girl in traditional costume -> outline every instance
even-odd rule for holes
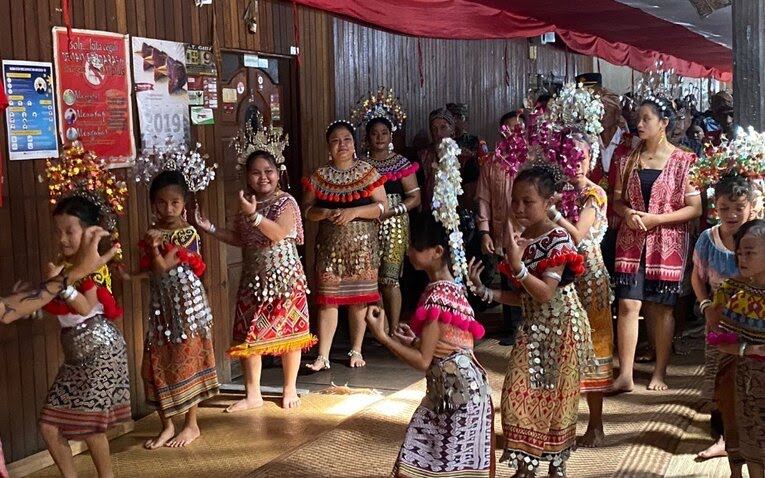
[[[642,101],[638,114],[638,130],[641,142],[621,166],[614,190],[614,211],[623,218],[617,238],[615,275],[616,295],[619,300],[618,334],[620,373],[614,384],[614,391],[627,392],[634,388],[633,371],[638,333],[638,317],[643,306],[650,338],[656,350],[656,362],[651,380],[647,387],[650,390],[667,390],[666,370],[671,352],[674,329],[673,307],[678,299],[689,249],[689,222],[701,214],[700,194],[689,182],[689,169],[696,156],[672,145],[666,138],[667,131],[671,131],[675,120],[675,112],[670,102],[662,97],[650,97]]]
[[[415,174],[419,167],[417,163],[411,164],[409,160],[393,151],[393,133],[400,129],[406,116],[392,91],[382,88],[377,93],[359,102],[352,114],[352,118],[357,127],[363,126],[368,150],[365,160],[387,179],[384,185],[388,200],[388,209],[380,219],[381,223],[379,228],[380,266],[378,277],[382,298],[382,303],[388,319],[388,329],[391,334],[398,327],[401,312],[402,298],[399,282],[403,268],[405,253],[409,243],[409,211],[420,206],[420,191]]]
[[[473,355],[474,340],[484,336],[484,328],[477,322],[467,299],[467,291],[462,284],[466,268],[461,239],[457,239],[459,220],[456,209],[459,178],[458,148],[453,140],[447,139],[440,145],[441,158],[438,168],[448,180],[435,186],[433,214],[423,213],[415,218],[412,228],[412,243],[409,247],[408,256],[414,267],[427,273],[430,282],[420,299],[418,307],[409,326],[400,326],[390,338],[384,331],[385,314],[379,307],[370,306],[366,321],[378,340],[409,365],[426,372],[427,386],[426,395],[413,415],[391,476],[397,478],[426,476],[431,477],[495,477],[493,437],[493,407],[486,373]],[[455,272],[450,271],[450,261]]]
[[[319,307],[319,354],[309,368],[318,371],[330,368],[329,354],[337,325],[339,306],[347,306],[351,333],[351,348],[348,354],[351,367],[361,367],[365,365],[361,351],[365,328],[365,318],[368,304],[377,302],[380,298],[378,289],[379,249],[378,234],[378,220],[387,212],[387,199],[383,185],[386,180],[367,162],[356,158],[353,126],[349,122],[340,120],[331,124],[326,131],[330,163],[317,169],[310,177],[302,179],[305,188],[304,211],[307,219],[319,223],[316,245],[316,302]]]
[[[147,331],[145,337],[142,373],[147,403],[157,410],[163,427],[157,437],[146,441],[144,445],[148,450],[164,446],[183,448],[201,435],[197,420],[199,402],[218,394],[219,387],[215,364],[212,335],[213,318],[204,287],[200,279],[206,268],[201,256],[201,241],[196,229],[185,220],[186,201],[190,192],[196,192],[206,187],[214,176],[212,169],[205,166],[204,157],[193,151],[188,156],[184,150],[157,153],[139,158],[138,171],[139,179],[148,179],[152,172],[160,171],[151,181],[149,195],[156,219],[141,243],[141,268],[150,272],[150,285],[151,297]],[[172,417],[184,415],[183,429],[176,435]]]
[[[595,358],[595,367],[582,378],[580,393],[586,394],[590,414],[587,430],[577,444],[588,447],[596,447],[602,443],[604,436],[602,413],[604,393],[610,390],[613,382],[613,323],[611,308],[613,297],[609,281],[609,275],[603,260],[601,244],[607,228],[607,193],[599,186],[587,178],[591,163],[591,147],[584,136],[578,136],[576,143],[583,155],[575,176],[569,180],[576,190],[576,210],[568,217],[563,217],[555,208],[551,211],[553,221],[568,231],[584,260],[585,273],[575,279],[576,289],[580,300],[586,312],[590,327]]]
[[[743,224],[736,235],[736,257],[740,272],[740,277],[725,280],[719,287],[714,296],[714,306],[707,310],[712,322],[712,330],[709,334],[708,340],[717,346],[720,353],[737,357],[735,376],[735,410],[738,427],[739,451],[746,463],[750,478],[765,478],[765,319],[762,314],[765,309],[765,221],[758,219]],[[722,332],[718,332],[716,325],[718,321]]]
[[[566,181],[561,168],[546,162],[542,162],[523,168],[514,181],[512,203],[514,219],[525,228],[520,240],[514,234],[509,220],[505,260],[499,270],[510,276],[516,287],[515,291],[490,290],[481,284],[479,276],[482,269],[480,262],[471,261],[470,278],[478,286],[478,294],[486,300],[522,306],[523,318],[516,344],[510,352],[510,359],[502,392],[502,421],[506,447],[501,460],[517,468],[514,478],[534,477],[541,460],[549,461],[549,475],[556,478],[565,476],[565,463],[575,446],[577,418],[581,373],[590,370],[592,363],[592,347],[587,314],[577,295],[574,278],[584,272],[583,259],[567,231],[555,225],[548,217],[548,210],[553,204],[553,197]]]
[[[293,408],[299,405],[296,383],[302,352],[315,344],[317,339],[310,333],[306,278],[297,247],[303,244],[303,226],[299,207],[294,198],[279,187],[280,173],[285,168],[283,151],[287,144],[287,139],[267,127],[255,131],[251,129],[235,138],[234,144],[246,175],[247,193],[240,192],[239,209],[232,229],[219,229],[203,218],[198,222],[199,226],[218,240],[243,249],[244,265],[240,282],[233,331],[233,344],[228,350],[229,357],[240,359],[244,371],[246,397],[227,408],[228,413],[263,406],[260,384],[263,355],[279,356],[283,367],[284,377],[282,404],[283,408]]]
[[[113,477],[108,440],[106,434],[108,427],[131,419],[130,390],[126,342],[113,321],[122,315],[122,310],[116,303],[111,292],[111,276],[107,266],[103,266],[93,274],[69,286],[53,301],[44,308],[46,312],[57,317],[61,326],[61,340],[65,359],[50,389],[40,416],[39,428],[50,453],[63,476],[77,476],[69,440],[84,440],[87,444],[99,477]],[[49,264],[47,277],[54,277],[67,267],[80,248],[84,230],[89,226],[102,225],[116,233],[116,214],[122,210],[126,189],[77,142],[71,147],[66,149],[59,164],[48,163],[51,196],[56,205],[53,213],[55,237],[61,250],[61,260],[56,264]]]

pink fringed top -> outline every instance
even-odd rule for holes
[[[439,321],[452,327],[443,328],[441,339],[451,344],[464,348],[473,348],[473,339],[481,339],[485,334],[485,329],[475,318],[472,308],[468,302],[466,292],[464,287],[452,281],[437,281],[429,284],[421,297],[412,319],[410,325],[415,334],[420,335],[426,321]]]

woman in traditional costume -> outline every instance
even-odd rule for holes
[[[388,200],[388,209],[382,217],[379,231],[380,251],[380,267],[378,275],[384,309],[389,322],[387,326],[390,334],[398,327],[401,313],[402,297],[399,282],[409,241],[409,217],[408,212],[420,206],[420,191],[415,174],[419,167],[417,163],[411,164],[407,158],[393,151],[393,133],[400,129],[406,116],[392,91],[382,88],[379,92],[359,102],[352,114],[352,118],[357,127],[363,126],[368,150],[365,160],[387,179],[384,185]]]
[[[427,212],[417,216],[412,228],[413,234],[408,256],[414,267],[427,273],[430,281],[421,298],[410,327],[404,325],[395,330],[392,337],[386,335],[384,328],[385,314],[377,307],[371,306],[366,320],[378,340],[401,359],[413,367],[426,372],[427,387],[426,395],[412,417],[391,476],[397,478],[427,476],[450,477],[495,477],[493,437],[493,409],[487,375],[473,354],[474,340],[484,336],[484,329],[476,320],[472,309],[467,300],[467,291],[464,285],[466,266],[462,242],[449,237],[458,230],[459,220],[456,210],[456,192],[460,178],[456,143],[450,139],[443,142],[438,169],[444,173],[436,186],[433,214]]]
[[[664,98],[651,96],[643,101],[638,112],[638,131],[641,141],[621,166],[614,190],[614,211],[623,218],[618,234],[615,271],[616,295],[619,300],[618,334],[620,373],[614,384],[614,391],[627,392],[634,388],[633,371],[638,332],[638,317],[643,306],[650,338],[656,350],[656,362],[651,380],[647,388],[651,390],[667,390],[666,370],[671,352],[674,329],[673,307],[678,299],[689,250],[689,222],[701,215],[700,193],[689,182],[689,167],[696,157],[667,142],[666,131],[671,131],[675,120],[675,113],[671,103]]]
[[[528,245],[520,248],[509,220],[506,260],[500,266],[500,272],[510,276],[516,291],[489,290],[480,283],[481,262],[471,261],[470,279],[477,285],[479,295],[485,300],[522,306],[523,318],[516,344],[510,352],[510,359],[503,387],[501,408],[505,447],[502,460],[517,468],[514,478],[534,477],[541,461],[549,461],[549,477],[560,478],[566,475],[565,464],[575,446],[578,407],[581,373],[590,370],[592,363],[592,347],[587,316],[577,294],[574,278],[584,272],[583,259],[568,233],[549,219],[548,212],[554,201],[553,197],[566,181],[562,170],[553,164],[543,162],[524,168],[514,180],[512,206],[515,220],[525,228],[522,237]]]
[[[284,378],[282,405],[285,409],[299,406],[296,383],[302,352],[315,344],[317,340],[310,332],[307,296],[307,282],[297,247],[303,244],[303,227],[299,206],[293,197],[279,188],[280,172],[284,170],[284,149],[287,144],[287,138],[266,127],[257,131],[249,130],[234,139],[245,174],[248,193],[240,192],[240,209],[232,229],[219,229],[204,219],[200,221],[200,226],[215,238],[231,245],[242,247],[244,265],[240,282],[233,331],[234,345],[228,349],[228,356],[240,359],[244,370],[246,397],[227,408],[228,413],[262,406],[263,402],[260,389],[262,355],[281,356]]]
[[[379,220],[387,210],[387,199],[383,185],[386,180],[367,162],[356,158],[353,125],[342,120],[331,123],[326,132],[330,161],[328,165],[320,167],[310,177],[302,179],[305,188],[304,211],[307,219],[319,223],[316,245],[315,263],[317,287],[316,302],[319,307],[319,355],[309,368],[318,371],[330,368],[329,356],[338,320],[338,307],[347,305],[351,332],[350,367],[361,367],[365,365],[361,351],[365,328],[365,318],[368,304],[377,302],[380,298],[378,287],[379,249]]]

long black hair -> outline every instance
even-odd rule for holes
[[[441,246],[447,251],[449,250],[449,234],[442,224],[436,220],[432,213],[423,211],[413,213],[411,219],[411,242],[413,247],[418,251],[422,251],[426,249]],[[449,257],[447,252],[446,257]]]
[[[167,187],[178,187],[181,191],[183,196],[185,197],[189,194],[189,189],[186,180],[181,172],[173,170],[167,170],[158,174],[154,179],[151,184],[149,192],[151,202],[154,202],[159,191]]]
[[[100,224],[101,215],[99,207],[95,203],[88,199],[78,195],[74,195],[66,198],[58,202],[53,212],[53,216],[66,215],[77,217],[80,221],[83,227],[94,226]]]

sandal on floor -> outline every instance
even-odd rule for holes
[[[307,368],[315,372],[331,369],[331,365],[328,357],[322,355],[318,355],[314,362],[306,364]],[[321,363],[320,367],[317,367],[316,365],[317,361]]]

